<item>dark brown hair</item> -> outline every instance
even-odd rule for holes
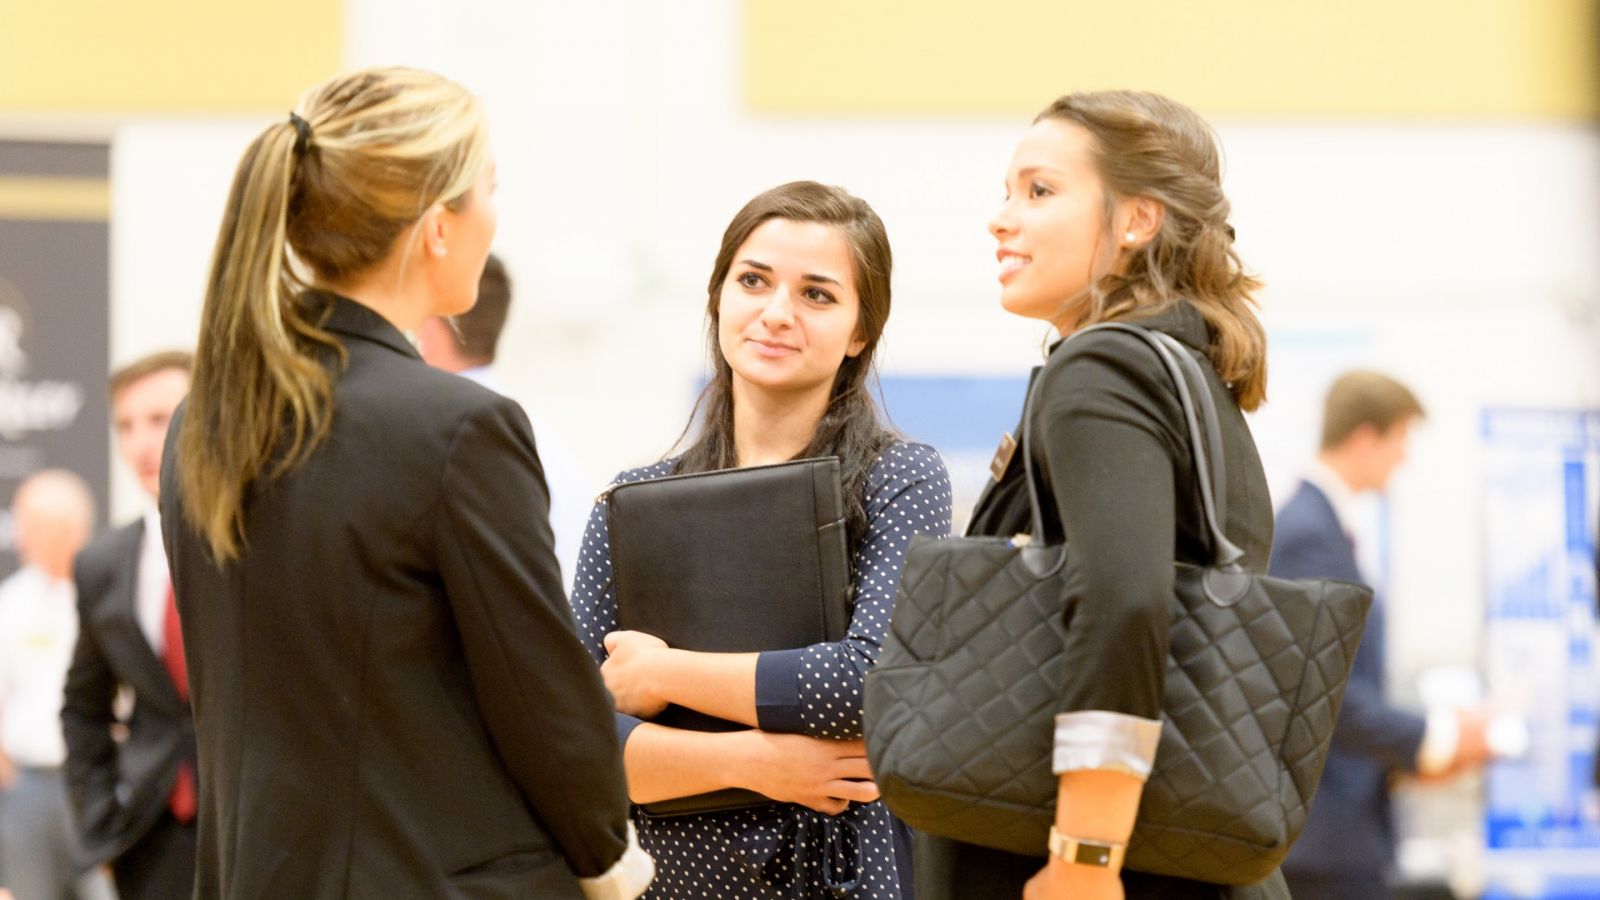
[[[708,336],[713,376],[699,398],[685,435],[698,418],[700,431],[677,462],[676,471],[684,474],[737,467],[733,423],[732,371],[719,346],[720,296],[738,250],[758,227],[771,218],[836,226],[849,246],[859,307],[856,335],[865,345],[859,354],[844,359],[834,379],[827,408],[817,424],[809,445],[795,458],[840,457],[850,546],[866,531],[866,516],[863,501],[869,469],[894,436],[883,424],[868,386],[874,355],[890,312],[892,256],[884,225],[868,204],[840,188],[803,180],[775,187],[753,198],[734,217],[724,233],[708,284]]]
[[[1397,380],[1376,371],[1356,370],[1341,375],[1334,381],[1325,398],[1321,448],[1325,450],[1338,446],[1363,425],[1371,425],[1380,435],[1399,422],[1425,415],[1424,408],[1411,390]]]
[[[187,375],[191,373],[193,365],[193,355],[186,351],[173,350],[159,352],[139,358],[115,370],[108,379],[108,395],[113,401],[120,392],[134,383],[158,372],[169,370],[179,370]]]
[[[1231,207],[1221,187],[1221,164],[1217,141],[1209,125],[1190,108],[1157,94],[1129,91],[1071,93],[1056,100],[1035,119],[1065,121],[1085,128],[1094,140],[1096,168],[1107,191],[1107,224],[1116,198],[1147,197],[1160,202],[1166,212],[1156,237],[1131,255],[1126,273],[1105,275],[1092,287],[1080,326],[1113,320],[1148,317],[1185,298],[1203,314],[1211,335],[1210,360],[1243,410],[1256,410],[1266,397],[1266,334],[1255,314],[1253,295],[1261,283],[1246,271],[1233,246],[1233,231],[1228,222]]]
[[[467,311],[452,317],[454,329],[464,360],[480,366],[494,361],[498,342],[507,319],[511,300],[511,283],[503,262],[492,254],[488,258],[479,282],[477,302]]]

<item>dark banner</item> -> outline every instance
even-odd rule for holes
[[[99,522],[105,522],[109,500],[108,410],[105,392],[109,353],[109,147],[103,144],[0,141],[0,504],[0,578],[17,567],[10,504],[18,484],[31,473],[44,468],[66,468],[86,478],[95,497]]]

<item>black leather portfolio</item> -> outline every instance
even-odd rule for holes
[[[669,477],[617,486],[607,494],[609,539],[620,628],[654,634],[672,647],[705,652],[752,652],[791,649],[844,638],[848,627],[851,588],[839,459],[827,457],[779,464]],[[732,790],[644,805],[645,812],[657,815],[685,814],[771,802],[752,791]],[[730,731],[749,727],[671,705],[653,721],[668,726],[705,731]]]

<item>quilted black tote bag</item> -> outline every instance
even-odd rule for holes
[[[1243,553],[1221,533],[1226,475],[1215,408],[1199,366],[1183,346],[1164,334],[1120,323],[1092,326],[1134,333],[1153,348],[1174,380],[1185,412],[1214,558],[1209,567],[1177,563],[1160,743],[1124,863],[1135,870],[1230,885],[1253,884],[1278,868],[1301,830],[1317,785],[1372,596],[1365,586],[1328,580],[1288,580],[1253,574],[1238,564]],[[874,777],[891,809],[914,828],[959,840],[1021,854],[1044,856],[1059,786],[1051,768],[1055,714],[1064,674],[1063,586],[1069,547],[1044,540],[1040,488],[1032,468],[1026,410],[1022,448],[1033,510],[1033,537],[919,538],[911,544],[886,644],[864,690],[866,746]]]

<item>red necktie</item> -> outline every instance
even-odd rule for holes
[[[163,631],[164,635],[163,661],[181,700],[187,703],[189,696],[189,688],[186,659],[174,591],[169,583]],[[174,817],[180,822],[187,823],[195,817],[197,806],[197,790],[193,765],[188,759],[181,759],[176,779],[169,801],[169,807]]]

